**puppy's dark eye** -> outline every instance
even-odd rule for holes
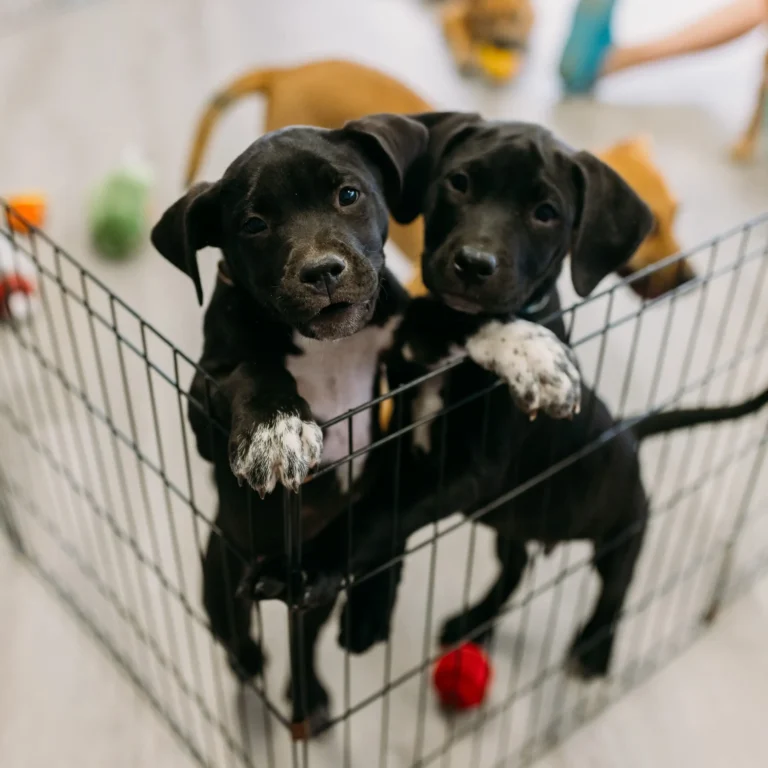
[[[556,208],[551,203],[542,203],[535,208],[533,214],[535,221],[542,223],[550,223],[560,217]]]
[[[462,194],[467,192],[469,185],[469,179],[466,173],[460,172],[451,174],[448,178],[448,182],[453,189]]]
[[[339,191],[338,200],[340,205],[344,207],[354,204],[359,199],[360,191],[352,187],[346,186]]]
[[[263,219],[256,217],[251,217],[245,221],[242,228],[245,233],[253,235],[264,232],[267,228],[267,224]]]

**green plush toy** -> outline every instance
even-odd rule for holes
[[[90,213],[90,228],[92,241],[97,251],[106,257],[117,259],[126,258],[135,252],[143,242],[148,225],[148,202],[152,176],[150,169],[136,151],[127,151],[119,168],[108,175],[94,193]]]

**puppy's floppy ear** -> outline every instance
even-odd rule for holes
[[[189,191],[166,211],[151,232],[151,241],[160,254],[191,278],[195,286],[199,303],[203,304],[203,294],[197,260],[197,251],[207,246],[218,246],[221,242],[220,184],[202,182],[191,187]]]
[[[476,113],[448,112],[432,112],[411,115],[411,117],[426,127],[429,133],[428,147],[422,158],[412,166],[406,180],[406,187],[403,208],[408,212],[410,221],[423,212],[425,198],[431,183],[434,179],[436,170],[445,154],[455,147],[474,132],[482,122],[482,117]]]
[[[603,278],[629,260],[652,229],[653,217],[649,208],[619,175],[607,165],[588,152],[580,151],[572,155],[574,180],[577,191],[577,213],[571,248],[571,272],[574,288],[581,297],[587,296]]]
[[[476,113],[450,112],[433,112],[412,116],[426,126],[429,131],[429,146],[428,153],[431,167],[434,169],[445,154],[475,131],[483,121],[482,117]]]
[[[422,124],[406,116],[391,114],[379,114],[365,117],[345,124],[343,132],[357,139],[382,173],[384,185],[384,194],[391,213],[398,222],[407,223],[415,218],[418,212],[412,214],[405,202],[406,177],[410,169],[423,155],[427,148],[428,140],[428,131]]]

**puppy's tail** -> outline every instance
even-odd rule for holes
[[[741,418],[759,410],[768,403],[768,388],[750,399],[734,405],[709,408],[681,409],[652,414],[642,419],[633,426],[633,432],[638,441],[654,435],[661,434],[680,429]]]
[[[185,184],[188,188],[195,179],[201,163],[204,152],[215,124],[225,109],[244,96],[259,93],[265,94],[268,98],[275,75],[281,70],[273,69],[261,69],[246,74],[236,79],[212,97],[198,123],[187,166],[185,177]]]

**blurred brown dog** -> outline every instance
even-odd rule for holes
[[[619,143],[603,151],[596,152],[597,156],[617,172],[649,207],[654,215],[655,226],[629,261],[619,272],[623,276],[627,276],[653,265],[679,252],[680,247],[674,231],[678,203],[652,157],[650,138],[633,138]],[[643,298],[655,298],[694,278],[695,274],[689,262],[683,259],[661,268],[633,282],[630,286]]]
[[[433,107],[404,84],[377,70],[349,61],[325,60],[289,68],[255,70],[237,78],[212,98],[199,122],[187,166],[186,184],[190,185],[197,176],[208,140],[219,117],[228,106],[245,96],[260,93],[266,95],[267,105],[265,130],[270,131],[290,125],[312,125],[337,129],[348,121],[379,112],[406,114],[432,111]],[[677,204],[650,156],[647,142],[640,139],[621,143],[601,153],[600,157],[620,174],[650,207],[656,217],[656,228],[621,272],[625,276],[677,253],[678,245],[673,230]],[[423,242],[423,223],[420,217],[412,225],[402,226],[391,220],[390,237],[414,267],[415,277],[407,287],[413,296],[425,291],[420,275],[420,259]],[[631,285],[643,297],[656,297],[692,278],[693,272],[689,264],[682,261]]]
[[[534,12],[530,0],[451,0],[442,11],[444,35],[460,71],[471,73],[479,71],[494,81],[505,81],[515,77],[521,68],[534,18]]]

